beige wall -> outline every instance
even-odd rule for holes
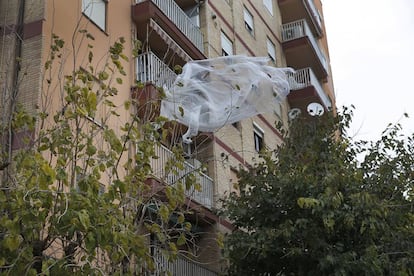
[[[95,72],[100,71],[109,60],[108,50],[111,45],[121,37],[126,39],[124,54],[129,58],[130,62],[123,62],[127,76],[123,77],[123,85],[116,84],[118,95],[113,98],[119,117],[112,116],[108,124],[116,130],[130,118],[130,112],[124,109],[124,102],[131,99],[130,92],[135,80],[135,62],[132,57],[132,46],[134,26],[131,19],[131,0],[125,0],[109,1],[107,5],[107,27],[105,33],[81,13],[82,0],[63,1],[59,0],[26,0],[24,12],[25,36],[30,24],[34,22],[41,26],[38,32],[22,39],[21,66],[17,99],[28,112],[32,113],[40,111],[50,114],[46,123],[50,125],[54,125],[53,114],[63,108],[63,100],[65,93],[63,87],[65,75],[72,75],[73,71],[81,68],[88,69],[88,44],[93,45],[93,65]],[[0,88],[2,93],[2,103],[12,89],[12,78],[16,63],[15,56],[16,47],[18,40],[13,32],[5,36],[1,36],[0,44],[1,48]],[[0,0],[0,19],[9,26],[18,25],[18,0]],[[56,35],[65,41],[64,48],[60,51],[61,59],[56,58],[51,71],[45,71],[44,64],[50,59],[52,34]],[[86,39],[86,35],[78,31],[84,29],[94,37],[94,41]],[[104,111],[100,110],[97,116],[105,117]],[[111,82],[115,84],[115,77],[122,77],[116,74]],[[2,116],[7,110],[1,106]],[[47,80],[51,80],[50,86]]]
[[[12,29],[16,30],[0,37],[1,54],[0,61],[0,89],[2,92],[2,103],[7,104],[10,99],[11,94],[16,87],[14,83],[13,76],[16,68],[16,49],[20,48],[17,43],[21,42],[21,57],[20,72],[17,81],[17,89],[18,87],[17,99],[27,111],[33,113],[36,108],[37,92],[40,88],[40,81],[42,41],[41,35],[33,36],[29,38],[23,38],[23,36],[16,35],[17,31],[16,26],[18,26],[20,1],[14,1],[0,0],[0,15],[1,25],[6,25],[6,32]],[[43,0],[26,0],[24,8],[24,18],[23,23],[28,24],[42,19],[44,15],[44,7]]]
[[[324,91],[326,91],[331,100],[333,101],[332,106],[336,108],[335,101],[334,87],[333,80],[332,72],[330,63],[329,50],[327,38],[328,34],[326,32],[325,23],[324,19],[322,22],[323,33],[323,37],[319,40],[320,45],[324,51],[326,55],[328,63],[329,71],[329,75],[325,83],[323,83],[323,87]],[[323,19],[323,9],[322,2],[321,0],[314,0],[315,5],[321,13]]]
[[[286,63],[280,42],[281,38],[281,19],[277,1],[274,1],[273,17],[264,6],[262,0],[229,1],[230,3],[224,0],[214,1],[209,0],[208,5],[203,5],[201,12],[201,24],[205,39],[206,54],[210,57],[221,56],[221,30],[233,41],[234,54],[240,54],[250,56],[268,56],[267,45],[267,37],[275,44],[276,52],[276,67],[285,67]],[[274,133],[274,129],[269,128],[268,124],[274,126],[276,121],[281,120],[287,126],[287,117],[286,112],[289,108],[286,101],[282,107],[282,113],[280,117],[272,113],[262,115],[269,124],[264,123],[262,119],[255,117],[241,121],[238,129],[231,125],[222,128],[216,132],[215,136],[227,145],[233,151],[241,157],[248,165],[258,161],[258,155],[254,148],[253,121],[264,130],[264,139],[266,146],[274,149],[282,140]],[[232,170],[239,168],[240,161],[217,143],[214,147],[214,168],[215,194],[217,199],[228,193],[232,185]],[[252,14],[254,23],[254,35],[250,34],[245,27],[243,15],[244,7]]]
[[[116,77],[122,77],[124,82],[120,85],[116,84],[118,91],[118,95],[112,98],[117,107],[117,111],[120,115],[119,117],[111,116],[108,124],[116,130],[120,126],[127,121],[130,115],[130,111],[126,111],[123,107],[123,103],[130,99],[130,88],[135,79],[134,72],[134,61],[132,57],[132,32],[131,9],[129,0],[109,1],[107,5],[106,31],[102,31],[89,19],[81,13],[81,7],[82,0],[70,1],[65,1],[53,0],[48,2],[43,33],[45,40],[45,44],[43,56],[43,63],[49,59],[50,38],[52,33],[56,34],[66,42],[63,50],[65,63],[59,68],[59,64],[57,64],[52,77],[53,80],[59,80],[59,75],[64,74],[71,74],[72,70],[77,70],[81,68],[88,69],[88,44],[94,45],[92,51],[94,56],[92,64],[96,72],[102,70],[107,62],[110,62],[108,52],[111,45],[121,37],[126,39],[124,54],[130,59],[131,63],[123,62],[127,76],[123,77],[119,75],[112,76],[114,85]],[[57,109],[62,108],[61,99],[64,94],[61,84],[56,82],[51,85],[49,92],[46,88],[40,98],[41,107],[49,106],[49,102],[53,97],[53,102],[50,108]],[[86,35],[78,32],[84,29],[94,37],[94,40],[87,40]],[[110,114],[103,114],[104,110],[101,109],[97,117],[108,117]],[[65,18],[65,20],[60,20],[60,18]],[[96,118],[98,121],[102,118]]]

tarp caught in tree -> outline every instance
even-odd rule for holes
[[[188,130],[183,136],[183,142],[191,143],[191,137],[197,135],[198,131],[212,132],[224,126],[262,113],[271,112],[275,109],[276,105],[283,101],[289,92],[289,85],[285,74],[293,69],[287,68],[277,68],[267,65],[270,60],[266,57],[227,56],[215,58],[188,62],[183,68],[182,72],[176,79],[171,89],[165,89],[166,96],[161,102],[161,115],[170,119],[175,120],[187,126]]]

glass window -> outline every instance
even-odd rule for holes
[[[273,14],[273,5],[272,1],[274,0],[263,0],[263,3],[264,5],[270,13],[272,16]]]
[[[274,113],[280,118],[281,118],[282,114],[282,108],[281,103],[277,103],[275,107]]]
[[[199,7],[197,6],[190,8],[184,11],[191,20],[191,21],[195,26],[200,27]]]
[[[233,55],[233,44],[232,42],[227,36],[224,32],[221,32],[221,39],[222,51],[222,55],[225,56]]]
[[[250,34],[254,35],[254,23],[252,14],[245,8],[244,9],[244,16],[245,26],[247,30],[248,30]]]
[[[274,43],[268,38],[267,39],[267,48],[269,57],[275,62],[276,60],[276,52]]]
[[[105,31],[106,29],[106,10],[107,0],[82,0],[82,12],[101,29]]]
[[[258,125],[254,124],[254,143],[255,149],[258,153],[259,152],[263,149],[264,145],[264,132]]]

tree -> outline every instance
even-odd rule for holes
[[[230,262],[229,275],[414,275],[414,269],[414,136],[402,136],[400,125],[389,125],[377,142],[354,142],[346,134],[345,130],[350,121],[352,112],[346,108],[342,115],[308,119],[297,119],[292,125],[283,145],[276,150],[262,153],[263,160],[247,171],[242,169],[239,174],[239,194],[231,194],[225,201],[226,213],[237,229],[226,238],[226,253]]]
[[[124,65],[130,61],[123,52],[125,41],[122,37],[110,47],[107,56],[98,58],[105,61],[101,68],[94,67],[93,37],[88,31],[77,29],[74,37],[81,36],[81,46],[71,40],[74,54],[77,47],[88,47],[87,66],[74,66],[69,72],[62,69],[68,58],[62,50],[66,42],[54,33],[49,59],[44,66],[44,85],[41,95],[47,100],[44,105],[40,105],[34,114],[28,112],[21,107],[16,99],[2,103],[2,107],[13,105],[11,116],[1,122],[1,137],[20,132],[29,133],[18,150],[10,150],[11,145],[2,145],[2,164],[2,173],[0,189],[0,273],[10,275],[65,275],[80,274],[84,275],[101,274],[136,275],[155,268],[155,261],[151,252],[151,239],[156,239],[164,254],[172,261],[177,255],[178,247],[187,244],[192,225],[186,220],[185,191],[194,183],[183,178],[173,185],[156,189],[146,182],[152,176],[151,159],[157,158],[155,151],[160,139],[168,135],[168,129],[162,127],[166,120],[158,116],[154,122],[144,122],[131,110],[130,120],[119,124],[111,123],[111,119],[119,116],[118,111],[133,109],[135,101],[128,101],[122,106],[116,106],[114,99],[118,93],[117,85],[122,83],[125,76]],[[165,175],[176,174],[183,165],[182,150],[178,147],[164,169]],[[194,179],[189,173],[187,179]],[[19,87],[12,87],[17,92]]]

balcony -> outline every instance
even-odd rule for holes
[[[282,23],[290,22],[305,18],[307,21],[312,23],[310,27],[314,35],[321,37],[323,34],[322,20],[319,12],[315,5],[313,0],[278,0],[282,18]]]
[[[199,171],[199,166],[195,166],[186,161],[184,161],[183,169],[175,168],[177,171],[174,173],[169,171],[167,172],[165,171],[165,167],[167,163],[174,159],[174,155],[169,149],[162,145],[155,147],[157,159],[152,159],[151,164],[153,171],[155,177],[163,183],[170,185],[174,185],[180,180],[184,179],[187,175],[191,174],[195,174],[196,178],[196,182],[200,185],[201,190],[198,190],[193,187],[185,192],[187,196],[191,199],[204,206],[210,209],[212,208],[213,200],[213,181],[210,177],[203,173]]]
[[[156,86],[163,87],[171,88],[177,76],[172,69],[171,69],[160,59],[152,52],[148,52],[138,56],[136,59],[136,79],[144,84],[150,83]]]
[[[139,55],[136,59],[136,80],[142,83],[144,85],[132,87],[132,97],[136,100],[137,108],[137,115],[145,121],[150,120],[159,115],[159,109],[160,95],[157,87],[162,87],[171,88],[176,77],[176,75],[173,70],[168,67],[161,59],[156,56],[153,52],[150,51]]]
[[[137,30],[137,36],[141,41],[146,42],[148,38],[147,28],[143,26],[144,24],[149,25],[150,19],[153,19],[161,28],[167,34],[190,55],[192,59],[201,59],[205,58],[203,51],[203,36],[200,30],[174,0],[136,0],[136,4],[132,7],[132,16],[134,21],[139,27]],[[151,41],[151,36],[149,42],[155,51],[165,53],[166,48],[161,48],[160,41]],[[159,33],[159,29],[154,29],[155,32]],[[158,35],[164,40],[162,34]]]
[[[303,111],[307,109],[308,104],[315,102],[319,103],[324,107],[326,111],[331,110],[332,105],[330,99],[325,93],[321,85],[313,72],[311,68],[305,68],[303,69],[297,70],[293,73],[288,73],[288,80],[290,87],[291,91],[288,96],[288,100],[292,108],[298,108]]]
[[[328,75],[328,65],[325,56],[321,50],[306,21],[303,19],[282,25],[282,43],[285,53],[287,61],[287,65],[296,69],[311,66],[318,79],[325,79]]]
[[[164,273],[167,271],[171,272],[171,275],[190,276],[196,275],[199,276],[217,276],[218,274],[199,265],[189,260],[179,256],[176,260],[172,262],[168,262],[168,260],[161,252],[157,247],[154,251],[154,256],[156,267],[156,272],[151,275],[157,276],[160,275],[168,275]]]

